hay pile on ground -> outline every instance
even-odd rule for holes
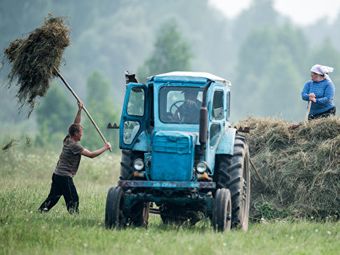
[[[58,69],[60,65],[64,49],[70,44],[69,35],[69,29],[64,23],[64,19],[60,17],[53,17],[50,15],[45,20],[44,24],[29,34],[27,38],[21,39],[17,39],[10,43],[9,47],[5,49],[5,54],[12,65],[11,71],[9,75],[10,85],[14,83],[19,87],[17,94],[17,97],[21,105],[28,104],[32,111],[34,107],[35,100],[37,96],[44,96],[49,88],[49,80],[55,76],[54,67]]]
[[[301,217],[310,217],[321,218],[334,217],[339,219],[340,211],[340,117],[329,118],[311,121],[293,130],[290,123],[280,120],[251,118],[240,122],[238,126],[248,126],[252,129],[247,135],[251,158],[258,172],[251,168],[252,174],[252,216],[256,219],[262,218]]]

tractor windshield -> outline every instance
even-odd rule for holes
[[[197,87],[191,87],[169,86],[165,86],[160,89],[159,100],[159,115],[161,121],[165,123],[171,123],[194,124],[199,124],[200,108],[201,108],[203,93],[203,88]]]

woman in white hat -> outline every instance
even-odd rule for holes
[[[334,68],[317,64],[311,68],[311,80],[305,83],[303,90],[301,94],[303,100],[307,101],[311,101],[311,106],[310,111],[308,117],[309,120],[318,118],[327,117],[331,115],[335,115],[336,109],[333,100],[334,102],[335,87],[332,81],[327,74],[333,72]]]

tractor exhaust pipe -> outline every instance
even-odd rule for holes
[[[201,147],[205,145],[207,141],[208,123],[208,111],[206,105],[204,108],[203,104],[200,110],[200,118],[199,135],[199,141],[201,145]]]
[[[125,77],[126,85],[131,82],[133,82],[138,83],[137,78],[136,80],[135,74],[130,74],[129,71],[126,71],[125,73]]]
[[[201,151],[203,152],[206,146],[208,133],[208,115],[207,102],[206,98],[207,92],[212,82],[213,81],[209,81],[205,87],[203,93],[203,98],[202,105],[200,110],[200,114],[199,133],[199,140],[201,147]]]

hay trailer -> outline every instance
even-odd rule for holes
[[[190,72],[172,72],[149,77],[146,84],[138,83],[131,75],[127,75],[127,80],[134,80],[126,84],[126,91],[119,129],[120,147],[122,151],[120,179],[115,187],[110,188],[107,195],[105,214],[105,227],[110,228],[122,228],[128,226],[147,226],[150,213],[158,213],[164,223],[182,224],[186,222],[193,224],[206,217],[210,218],[213,228],[217,231],[225,231],[231,228],[240,228],[247,231],[248,226],[250,195],[249,151],[245,139],[229,124],[230,108],[230,91],[231,83],[224,79],[208,73]]]

